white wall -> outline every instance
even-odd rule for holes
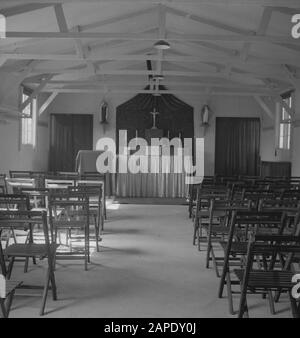
[[[214,173],[215,132],[215,120],[216,116],[240,117],[261,117],[261,109],[257,103],[250,97],[240,97],[218,96],[214,97],[209,100],[209,104],[215,113],[210,122],[209,127],[205,130],[201,127],[200,114],[202,106],[206,103],[206,99],[200,96],[198,97],[185,95],[181,95],[177,97],[194,107],[194,116],[195,136],[200,137],[205,136],[205,172],[208,176]],[[98,113],[100,104],[103,98],[101,95],[87,94],[78,95],[70,94],[60,94],[50,108],[48,113],[81,114],[85,113],[94,115],[94,148],[98,139],[103,136],[115,138],[116,111],[116,107],[131,98],[133,96],[127,95],[110,95],[105,98],[109,105],[109,122],[104,132],[103,126],[99,124]],[[262,130],[261,154],[263,160],[274,160],[267,155],[274,150],[274,145],[263,142],[264,138],[271,138]]]
[[[195,136],[200,137],[205,136],[205,172],[208,176],[214,173],[215,131],[215,119],[217,116],[240,117],[256,117],[261,118],[261,159],[264,161],[276,161],[287,160],[286,154],[280,154],[277,150],[277,156],[275,156],[275,137],[274,122],[265,114],[261,108],[252,97],[245,97],[215,96],[210,98],[208,102],[214,113],[207,128],[201,128],[200,112],[203,105],[207,102],[205,97],[200,95],[198,96],[180,95],[180,99],[194,107],[194,114]],[[38,132],[37,149],[26,146],[18,150],[18,136],[19,122],[16,120],[10,120],[8,125],[0,125],[0,172],[6,172],[10,169],[15,170],[47,170],[48,165],[49,141],[49,128],[38,126]],[[106,100],[109,104],[109,124],[104,126],[99,124],[99,118],[98,114],[100,104],[104,97],[100,94],[98,95],[92,94],[59,94],[49,108],[47,112],[43,114],[42,121],[49,122],[49,114],[53,113],[74,114],[90,114],[94,115],[94,129],[93,138],[94,149],[98,139],[103,136],[115,138],[116,107],[131,98],[133,95],[127,95],[111,94],[107,95]],[[17,79],[10,75],[4,76],[3,85],[0,85],[0,96],[5,99],[4,103],[11,106],[17,107],[18,101],[18,91],[13,85]],[[45,99],[45,94],[40,100],[41,104]],[[299,160],[298,168],[300,176],[300,162]],[[294,154],[294,163],[298,161]],[[4,87],[11,88],[8,92]],[[296,138],[293,142],[300,142]],[[9,94],[4,96],[5,91]],[[275,108],[270,106],[271,109]]]

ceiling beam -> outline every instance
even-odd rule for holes
[[[40,3],[41,4],[35,4],[29,3],[27,4],[23,4],[6,8],[4,8],[0,9],[0,13],[6,17],[7,18],[17,15],[18,15],[30,12],[41,9],[49,7],[52,7],[53,5],[52,3],[48,3],[44,4]],[[12,2],[9,3],[12,4]]]
[[[272,17],[272,11],[273,13],[272,7],[267,7],[265,8],[264,8],[261,20],[258,28],[256,34],[260,36],[264,36],[265,35],[270,22]],[[242,50],[240,54],[242,61],[246,61],[248,57],[251,47],[251,42],[246,42],[244,45]]]
[[[254,97],[255,100],[267,115],[267,116],[273,120],[275,120],[275,116],[274,111],[273,113],[265,102],[260,96],[256,95]]]
[[[86,53],[86,48],[81,44],[79,45],[77,54],[38,54],[7,52],[1,52],[2,59],[29,60],[69,61],[84,61],[88,60],[93,61],[143,61],[147,60],[158,61],[165,61],[185,63],[214,62],[226,63],[232,61],[238,66],[242,66],[246,64],[236,56],[222,56],[211,53],[201,53],[201,51],[195,51],[200,55],[195,55],[195,53],[190,53],[193,55],[173,55],[169,54],[166,56],[138,54],[119,54],[113,51],[103,52],[97,52],[93,50],[89,53]],[[250,56],[247,61],[247,65],[277,65],[288,64],[298,66],[300,66],[300,60],[297,56],[292,57],[288,56],[276,59],[276,57],[272,58],[265,58]]]
[[[152,7],[132,12],[121,15],[103,20],[98,21],[88,24],[79,26],[80,30],[81,31],[85,31],[94,29],[103,26],[111,24],[125,20],[131,19],[137,16],[139,16],[153,12],[156,8],[152,6]]]
[[[61,33],[65,33],[69,31],[66,19],[63,8],[62,4],[58,4],[54,6],[55,13],[59,29]]]
[[[37,88],[35,88],[31,95],[21,104],[20,105],[20,111],[22,111],[31,103],[34,98],[36,98],[39,93],[45,88],[47,84],[51,79],[54,76],[52,75],[48,75],[43,79]]]
[[[291,7],[295,7],[299,6],[299,0],[171,0],[174,3],[193,3],[201,5],[227,5],[236,5],[259,6],[268,6]],[[170,0],[49,0],[48,3],[85,3],[83,4],[92,3],[144,3],[151,4],[168,3]],[[26,3],[45,4],[45,0],[2,0],[0,5],[7,6],[14,4],[22,4]]]
[[[235,27],[226,23],[224,23],[220,21],[205,17],[196,15],[185,11],[166,6],[166,8],[167,12],[178,16],[187,18],[190,20],[195,21],[199,23],[204,24],[227,31],[229,31],[233,33],[238,34],[250,35],[254,33],[253,31],[244,29],[239,27]]]
[[[133,69],[119,70],[109,70],[101,69],[97,71],[97,75],[158,75],[156,71],[138,70]],[[215,77],[224,77],[221,72],[216,72],[194,71],[173,71],[164,71],[164,75],[176,76],[199,77],[205,76],[210,77],[210,76]],[[70,74],[87,75],[86,69],[64,69],[66,68],[58,69],[44,69],[34,69],[31,74]],[[249,72],[249,74],[259,79],[261,78],[263,79],[269,77],[273,77],[274,79],[279,78],[282,80],[282,73],[277,74],[269,73],[258,72],[254,75]],[[241,78],[245,77],[247,72],[243,73],[235,73],[236,76],[240,76]]]
[[[146,94],[191,94],[201,96],[201,91],[197,90],[183,90],[185,89],[177,90],[149,90],[127,89],[105,89],[101,88],[58,88],[54,90],[60,93],[74,93],[72,94],[81,93],[105,93],[103,92],[112,93],[131,93],[135,94],[139,93]],[[253,96],[257,95],[262,96],[273,96],[268,92],[264,92],[248,91],[242,92],[244,91],[211,91],[211,95],[247,96]],[[54,89],[44,89],[43,92],[52,92]],[[207,95],[204,92],[203,95]]]
[[[43,114],[47,109],[50,105],[55,99],[59,93],[56,91],[55,91],[50,94],[50,95],[46,100],[41,106],[39,109],[39,116]]]
[[[115,39],[119,40],[150,41],[156,41],[157,37],[152,34],[130,33],[115,33],[93,32],[68,32],[64,33],[58,32],[46,32],[6,31],[6,38],[32,38],[55,39]],[[300,45],[300,41],[288,36],[273,36],[241,35],[228,35],[206,34],[173,34],[171,33],[166,36],[167,41],[226,41],[230,42],[275,43],[289,43],[293,45]]]
[[[3,105],[6,99],[11,94],[11,90],[12,91],[19,87],[23,80],[32,72],[35,67],[39,62],[40,61],[35,60],[31,60],[23,70],[18,75],[13,81],[6,86],[5,90],[2,95],[1,100],[1,105]]]
[[[166,86],[199,87],[208,85],[212,87],[219,88],[228,88],[238,90],[238,89],[253,90],[265,90],[265,86],[249,85],[242,85],[231,83],[223,83],[211,81],[198,80],[197,82],[189,81],[182,81],[178,82],[178,81],[163,80],[164,85]],[[59,85],[87,86],[91,86],[102,85],[102,83],[98,80],[81,80],[77,81],[65,80],[52,80],[47,83],[47,88],[50,88],[50,86]],[[128,86],[135,87],[145,83],[142,80],[137,83],[134,79],[131,83],[129,80],[123,81],[108,81],[107,84],[113,86],[123,86],[127,87]],[[25,84],[32,85],[36,85],[37,83],[29,79],[23,82]]]
[[[296,8],[280,7],[272,7],[272,10],[288,15],[292,15],[300,13],[300,8]]]

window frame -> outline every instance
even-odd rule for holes
[[[292,136],[291,138],[292,128],[292,122],[291,117],[282,104],[280,105],[279,116],[278,137],[278,149],[288,151],[291,149],[291,142]],[[294,99],[293,95],[293,91],[289,91],[281,95],[282,99],[288,104],[291,109],[293,106]]]
[[[34,97],[27,107],[24,108],[21,115],[19,126],[19,151],[22,147],[31,146],[35,149],[36,145],[37,133],[36,122],[37,124],[37,112],[38,98]],[[19,110],[22,104],[26,99],[24,101],[24,94],[28,97],[32,96],[33,90],[25,86],[21,84],[19,92]],[[31,123],[30,130],[30,139],[28,135],[24,136],[24,129],[26,128],[24,125],[26,119],[31,119],[30,125]],[[29,114],[24,114],[24,110],[28,110],[28,106],[30,106],[30,110]],[[28,133],[28,130],[25,132]],[[27,139],[25,142],[25,138]]]

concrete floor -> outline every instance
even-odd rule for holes
[[[46,317],[108,317],[112,318],[125,317],[174,317],[178,318],[199,317],[236,317],[229,315],[226,293],[224,299],[216,298],[219,282],[213,270],[205,269],[204,259],[205,255],[204,251],[199,253],[196,248],[192,246],[192,223],[187,217],[187,206],[174,205],[111,205],[118,210],[109,210],[109,219],[105,224],[105,232],[100,253],[92,253],[92,262],[87,273],[83,268],[82,262],[58,261],[56,276],[59,298],[55,303],[49,296],[46,308]],[[260,296],[249,296],[249,312],[251,317],[290,317],[289,304],[285,295],[276,307],[278,312],[277,316],[271,316],[267,300],[263,300]],[[38,317],[40,302],[40,298],[16,296],[12,308],[11,317]],[[22,271],[23,264],[17,263],[12,278],[42,283],[44,275],[44,265],[32,266],[28,274],[24,275]],[[235,296],[235,307],[237,308],[239,297]]]

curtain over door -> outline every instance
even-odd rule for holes
[[[259,155],[260,149],[260,120],[257,118],[227,118],[216,117],[216,134],[215,157],[215,173],[221,175],[259,175],[259,169],[260,159]]]
[[[75,160],[79,150],[93,150],[93,115],[52,114],[50,118],[50,159],[49,163],[50,171],[75,171]]]

